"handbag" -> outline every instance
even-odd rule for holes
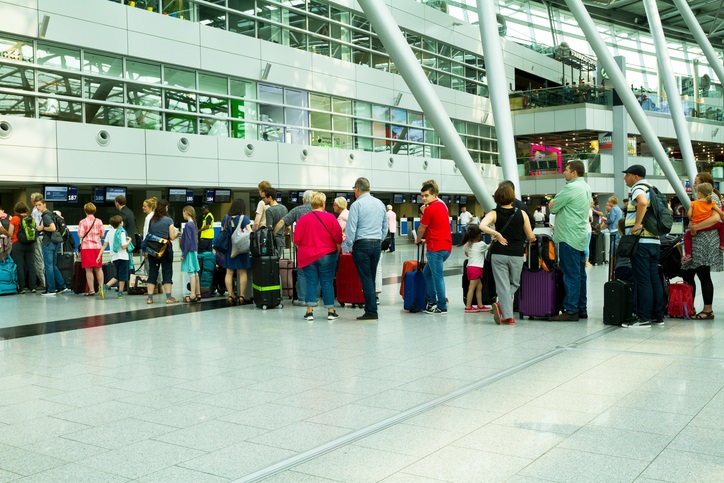
[[[240,254],[249,253],[251,245],[250,240],[250,236],[251,232],[250,223],[247,223],[246,228],[241,228],[244,224],[243,222],[246,217],[244,216],[239,224],[236,228],[231,236],[231,258],[235,257]]]
[[[638,244],[640,237],[636,235],[623,235],[618,243],[617,255],[618,257],[629,258],[636,256],[638,249]]]
[[[146,237],[142,244],[143,251],[150,256],[152,256],[158,259],[162,258],[168,246],[168,241],[167,239],[156,236],[149,233]]]
[[[225,254],[230,249],[231,241],[231,234],[228,229],[228,225],[231,220],[231,225],[233,231],[234,227],[233,220],[228,219],[228,214],[225,218],[223,229],[219,233],[214,239],[212,245],[215,250],[220,253]]]
[[[492,240],[491,242],[485,258],[485,267],[483,271],[482,282],[482,303],[485,305],[489,305],[497,301],[497,290],[492,268],[491,265],[492,249],[497,240]],[[516,215],[519,210],[516,206],[513,214],[499,232],[502,234]]]

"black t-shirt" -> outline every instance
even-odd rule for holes
[[[498,205],[495,209],[496,213],[496,223],[495,221],[496,230],[507,240],[508,245],[504,246],[499,243],[494,243],[491,249],[491,254],[514,256],[518,257],[524,255],[526,236],[524,229],[523,211],[519,209],[516,211],[517,207],[511,208],[503,208]],[[513,218],[506,228],[506,224],[511,217]]]

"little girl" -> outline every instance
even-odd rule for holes
[[[190,291],[193,296],[184,297],[184,302],[200,302],[200,296],[199,274],[200,268],[198,261],[198,245],[197,230],[195,222],[195,210],[191,205],[183,207],[183,217],[187,221],[181,238],[180,245],[182,251],[181,260],[181,271],[188,274],[190,282]]]
[[[490,248],[488,244],[481,240],[482,233],[478,226],[473,225],[467,229],[461,243],[464,247],[465,254],[468,258],[467,273],[467,277],[470,282],[467,295],[466,302],[465,313],[473,313],[481,311],[490,311],[491,307],[482,304],[482,276],[486,251]],[[478,303],[477,307],[472,307],[474,294]]]
[[[724,214],[720,208],[712,200],[713,186],[709,183],[699,183],[696,188],[697,200],[691,202],[691,206],[688,211],[688,216],[691,223],[696,224],[703,222],[710,217],[713,211],[717,213],[724,221]],[[688,229],[684,236],[684,241],[685,255],[682,259],[682,263],[686,263],[691,259],[692,247],[692,233]],[[717,223],[711,227],[696,231],[718,230],[720,238],[720,249],[724,251],[724,223]]]

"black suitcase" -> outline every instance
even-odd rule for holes
[[[628,282],[620,280],[613,280],[604,283],[604,324],[609,325],[621,325],[633,318],[634,300],[633,285]]]
[[[457,246],[461,244],[464,234],[462,233],[453,233],[452,236],[452,242],[453,246]]]
[[[263,309],[273,308],[281,305],[281,288],[279,268],[279,258],[276,256],[260,256],[252,258],[252,276],[253,298],[256,306]]]
[[[116,272],[115,267],[112,262],[107,262],[102,265],[103,276],[104,278],[104,283],[107,284],[109,280],[113,279],[111,278],[116,278]]]
[[[604,234],[600,232],[593,232],[591,238],[589,249],[589,262],[593,265],[602,265],[605,261],[605,243]]]
[[[60,273],[64,281],[67,288],[71,288],[72,286],[73,267],[74,263],[74,257],[73,253],[57,253],[57,266]]]

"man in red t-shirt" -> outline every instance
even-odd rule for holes
[[[452,250],[452,238],[448,208],[442,200],[438,199],[439,189],[435,180],[424,181],[421,191],[422,200],[426,207],[417,232],[416,244],[423,243],[423,237],[427,245],[427,262],[423,271],[427,288],[427,303],[424,312],[428,314],[447,315],[446,292],[443,271],[443,265],[450,255]]]

